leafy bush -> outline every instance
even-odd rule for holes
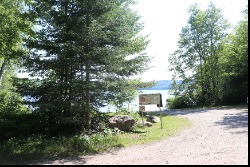
[[[177,96],[179,97],[169,98],[166,100],[166,107],[170,109],[178,109],[185,108],[194,107],[196,105],[195,101],[194,101],[189,98],[185,96]]]
[[[10,114],[10,113],[14,114],[25,113],[30,112],[30,109],[26,106],[22,104],[22,100],[21,96],[16,93],[10,91],[4,90],[2,91],[0,91],[0,113],[6,113]]]

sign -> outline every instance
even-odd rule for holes
[[[145,112],[145,106],[139,106],[139,111],[141,112]]]
[[[156,104],[162,107],[162,97],[160,93],[156,94],[139,94],[139,104],[142,105],[149,105]]]
[[[145,110],[145,106],[141,106],[144,105],[149,105],[156,104],[158,108],[159,107],[161,112],[161,108],[160,107],[163,107],[162,102],[162,96],[159,92],[158,94],[139,94],[139,105],[142,105],[140,106],[139,107],[139,112],[142,112],[141,117],[142,115],[142,120],[143,126],[144,128],[143,113]],[[161,116],[161,129],[163,128],[162,123],[162,113]]]

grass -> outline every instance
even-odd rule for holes
[[[7,164],[25,164],[25,161],[33,160],[50,159],[54,159],[75,156],[87,155],[87,154],[103,152],[113,148],[117,148],[140,144],[147,143],[163,139],[176,134],[187,128],[188,128],[192,125],[188,119],[172,116],[166,115],[162,115],[162,124],[163,128],[161,128],[161,123],[159,122],[154,124],[150,127],[142,127],[136,126],[133,132],[124,132],[107,129],[104,133],[96,134],[90,136],[86,135],[78,135],[66,137],[62,136],[51,138],[46,138],[46,136],[33,136],[23,139],[12,138],[6,141],[0,143],[0,165]],[[111,113],[115,115],[119,114],[122,115],[126,114],[131,116],[137,120],[141,119],[137,113]],[[158,112],[153,114],[155,114],[159,116]]]
[[[142,144],[151,142],[163,139],[176,134],[182,130],[189,128],[191,125],[190,121],[187,119],[177,117],[173,116],[164,115],[163,117],[162,115],[162,129],[161,127],[161,123],[159,122],[150,127],[136,127],[134,132],[127,132],[121,135],[118,139],[119,142],[126,147],[127,146],[135,145],[138,144]]]

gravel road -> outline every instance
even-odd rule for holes
[[[188,110],[183,111],[179,110],[173,111],[167,110],[163,112],[180,117],[185,117],[192,121],[193,125],[192,128],[185,130],[174,136],[155,142],[149,144],[145,144],[114,150],[100,154],[84,156],[83,157],[66,159],[53,161],[46,161],[37,164],[48,165],[46,164],[59,165],[248,165],[248,106],[243,106],[239,107],[231,107],[206,109]]]

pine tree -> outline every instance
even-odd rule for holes
[[[134,4],[134,0],[35,0],[33,10],[38,16],[37,22],[39,25],[37,32],[37,37],[28,42],[28,46],[33,50],[32,54],[26,62],[27,69],[31,76],[37,77],[38,81],[34,87],[28,93],[36,99],[36,104],[41,112],[57,113],[54,119],[60,122],[58,117],[61,116],[65,118],[74,115],[74,118],[83,122],[86,130],[90,131],[91,127],[91,112],[106,104],[116,100],[124,101],[133,96],[129,92],[143,86],[140,81],[126,80],[130,77],[143,72],[148,69],[147,63],[151,60],[142,52],[146,47],[148,42],[147,37],[139,34],[143,26],[137,13],[130,9],[130,5]]]

